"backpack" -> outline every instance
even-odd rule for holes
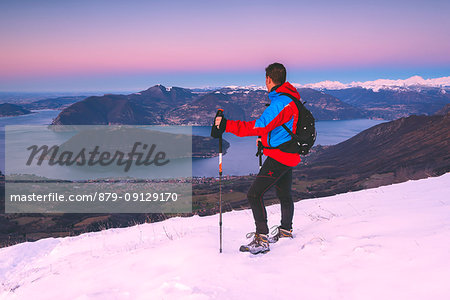
[[[263,147],[269,149],[279,149],[284,152],[291,153],[297,153],[303,155],[307,155],[315,142],[317,134],[315,127],[315,120],[312,114],[304,105],[306,102],[303,103],[291,95],[284,93],[282,94],[288,96],[293,100],[296,105],[298,109],[298,120],[295,134],[284,124],[281,126],[291,135],[292,139],[276,147]]]

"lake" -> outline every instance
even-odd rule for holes
[[[223,137],[231,144],[227,152],[223,159],[223,175],[245,175],[257,173],[259,168],[259,162],[255,154],[257,150],[255,142],[256,137],[238,137],[229,133],[225,133]],[[333,145],[341,142],[353,136],[366,129],[387,121],[381,120],[357,119],[359,120],[348,120],[322,121],[316,122],[316,129],[318,133],[316,145]],[[41,125],[50,124],[60,111],[56,110],[38,110],[32,114],[13,117],[6,117],[0,118],[0,126],[3,130],[4,125]],[[218,176],[218,157],[214,158],[198,159],[193,159],[192,170],[193,176],[203,177]],[[0,139],[0,170],[4,173],[5,168],[4,159],[5,150],[4,141],[4,131],[1,130]],[[210,126],[195,126],[192,130],[193,134],[203,136],[210,136]]]

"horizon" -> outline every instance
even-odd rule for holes
[[[62,94],[60,96],[64,94],[72,94],[66,96],[75,96],[84,93],[88,94],[115,93],[134,93],[141,92],[155,86],[161,85],[166,88],[171,88],[176,87],[193,90],[196,89],[209,89],[213,90],[222,88],[233,87],[241,88],[250,87],[265,89],[264,85],[253,84],[233,85],[216,85],[192,86],[172,85],[168,85],[161,83],[155,83],[142,88],[133,90],[129,89],[107,90],[53,90],[19,91],[15,90],[7,91],[0,90],[0,93],[5,94],[11,93],[12,94]],[[344,85],[372,83],[378,81],[405,81],[413,78],[418,77],[424,80],[433,80],[445,78],[448,78],[447,82],[450,82],[450,76],[434,77],[427,78],[418,75],[414,75],[406,78],[377,78],[373,80],[361,81],[356,81],[356,80],[344,82],[337,80],[336,81],[330,80],[325,80],[301,84],[297,82],[291,81],[289,82],[298,88],[306,87],[313,88],[311,85],[315,85],[320,83],[329,82],[335,83],[335,81]],[[450,86],[450,85],[445,85],[445,87]]]
[[[83,93],[89,94],[128,93],[136,93],[144,91],[155,86],[160,85],[166,88],[178,87],[181,88],[194,90],[195,89],[209,89],[213,90],[222,88],[233,87],[254,87],[264,89],[266,88],[262,85],[255,84],[237,85],[220,85],[210,86],[206,85],[202,86],[192,86],[190,87],[178,85],[167,85],[160,83],[156,83],[143,88],[133,90],[129,89],[107,90],[51,90],[29,91],[4,91],[0,90],[0,93],[5,94],[11,93],[12,94],[56,94],[60,97],[58,94],[67,94],[79,95]],[[347,82],[327,80],[301,84],[291,81],[289,82],[298,88],[306,87],[315,88],[310,86],[326,82],[339,83],[344,85],[373,83],[377,81],[406,81],[413,78],[418,77],[424,80],[434,80],[446,78],[448,83],[450,80],[450,76],[434,77],[427,78],[418,75],[414,75],[406,78],[378,78],[374,80],[360,81],[349,81]],[[450,85],[445,85],[445,87],[450,86]],[[71,96],[73,95],[66,95]]]

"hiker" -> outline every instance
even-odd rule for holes
[[[252,210],[256,226],[256,231],[248,234],[247,238],[254,238],[249,244],[241,246],[240,251],[255,254],[264,253],[270,250],[269,243],[275,243],[281,238],[292,238],[292,223],[294,206],[291,194],[292,176],[292,168],[300,163],[300,155],[296,153],[289,153],[275,147],[292,140],[290,134],[282,127],[283,123],[295,134],[299,112],[294,100],[301,100],[298,92],[286,79],[286,69],[281,63],[272,63],[266,69],[266,86],[269,93],[268,96],[271,102],[260,117],[261,118],[252,121],[228,120],[224,117],[216,116],[214,123],[217,129],[215,133],[218,137],[224,132],[229,132],[239,136],[261,136],[256,141],[262,143],[263,153],[267,157],[249,191],[247,197]],[[281,224],[274,229],[270,236],[267,221],[267,215],[263,199],[264,193],[274,185],[276,189],[276,193],[281,205]]]

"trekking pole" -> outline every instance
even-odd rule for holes
[[[219,222],[220,242],[220,246],[219,250],[221,254],[222,252],[222,191],[221,187],[222,175],[222,134],[220,134],[219,139]],[[217,112],[216,117],[223,117],[223,109],[219,109]]]
[[[258,141],[258,145],[259,161],[259,169],[261,169],[262,165],[262,154],[263,150],[262,143],[261,141]],[[260,136],[259,138],[261,138]]]
[[[257,151],[255,155],[259,157],[259,169],[261,169],[262,165],[262,158],[263,146],[261,141],[258,141],[258,147]],[[261,138],[261,136],[258,136],[258,138]]]
[[[261,141],[262,136],[258,136],[258,137],[260,140],[258,142],[258,149],[256,155],[257,156],[259,156],[259,169],[263,168],[262,167],[262,161],[263,149],[263,145]],[[266,103],[268,104],[265,104],[266,107],[270,105],[270,104]]]

